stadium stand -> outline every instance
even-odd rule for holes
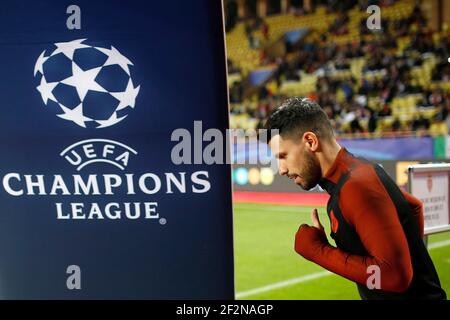
[[[235,24],[227,33],[227,44],[231,114],[230,123],[232,128],[254,129],[261,126],[271,109],[275,107],[286,97],[296,95],[306,96],[318,102],[329,115],[338,136],[381,136],[386,134],[405,135],[448,135],[450,123],[450,65],[447,60],[450,55],[449,28],[445,23],[439,32],[427,27],[427,20],[420,8],[413,0],[400,1],[370,1],[382,7],[382,30],[368,30],[366,22],[369,15],[365,10],[368,1],[350,1],[336,10],[325,5],[318,5],[309,12],[298,12],[293,6],[287,14],[248,18]],[[249,80],[252,74],[260,70],[269,70],[271,74],[264,82],[254,86]]]

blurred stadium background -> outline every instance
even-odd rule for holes
[[[288,96],[305,96],[318,102],[328,114],[340,143],[356,154],[380,163],[402,188],[407,187],[406,169],[410,164],[436,162],[450,162],[450,59],[450,1],[444,0],[381,0],[377,1],[363,0],[225,0],[226,32],[231,127],[239,129],[256,129],[261,127],[270,111]],[[233,169],[236,290],[238,299],[359,299],[355,285],[301,258],[293,250],[295,232],[301,223],[309,223],[310,209],[317,207],[323,223],[328,223],[325,206],[328,196],[320,191],[304,192],[289,181],[274,174],[271,169],[254,165],[236,163]],[[430,236],[428,247],[444,288],[450,295],[450,232]],[[366,22],[370,14],[366,12],[367,7],[374,4],[381,8],[381,30],[368,30]],[[244,152],[236,154],[237,159],[248,160],[257,157],[258,143],[237,138],[236,144],[246,144]]]

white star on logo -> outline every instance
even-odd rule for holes
[[[36,76],[37,72],[40,72],[41,74],[45,73],[43,71],[43,65],[45,62],[49,57],[45,57],[45,49],[41,54],[36,62],[34,70],[34,76]]]
[[[132,108],[136,107],[135,106],[135,101],[137,96],[139,92],[140,86],[134,88],[131,78],[130,78],[125,91],[123,92],[110,92],[111,95],[120,101],[119,106],[118,104],[117,111],[118,111],[125,108],[129,106]]]
[[[59,53],[62,53],[71,60],[73,60],[73,57],[75,50],[85,48],[89,48],[92,47],[81,43],[87,39],[77,39],[79,40],[74,40],[69,42],[65,42],[55,43],[56,47],[57,45],[57,49],[55,49],[51,55],[51,56],[55,55]]]
[[[72,62],[72,71],[73,75],[61,81],[62,83],[75,87],[79,96],[81,101],[83,101],[86,95],[89,90],[100,92],[108,92],[96,82],[95,79],[102,68],[103,67],[99,67],[95,68],[84,71],[74,62]]]
[[[47,83],[44,74],[41,79],[40,85],[36,88],[41,94],[41,96],[46,106],[49,99],[56,102],[57,102],[57,100],[53,94],[52,92],[54,88],[58,85],[58,82],[55,82]]]
[[[97,120],[95,121],[101,125],[96,128],[103,128],[114,125],[122,120],[128,116],[126,115],[124,116],[119,118],[118,119],[117,114],[118,113],[114,112],[109,119],[105,120]]]
[[[59,103],[59,104],[61,108],[64,112],[64,114],[58,114],[57,116],[63,119],[71,121],[82,127],[86,128],[85,121],[91,121],[93,120],[83,115],[83,107],[81,102],[77,107],[72,110],[72,109],[66,107]]]
[[[107,61],[104,64],[104,66],[107,66],[116,64],[120,66],[129,76],[131,74],[130,73],[128,65],[133,65],[133,63],[119,52],[114,46],[111,46],[111,49],[102,48],[98,48],[101,52],[105,53],[108,57]]]

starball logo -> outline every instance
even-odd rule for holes
[[[135,102],[140,90],[140,86],[135,86],[129,68],[134,64],[113,46],[105,48],[85,44],[87,39],[78,39],[74,41],[55,43],[55,48],[50,54],[46,55],[47,50],[43,51],[37,59],[34,69],[34,76],[41,79],[37,88],[47,109],[55,111],[58,117],[83,127],[105,128],[117,124],[128,116],[129,112],[135,108]],[[51,102],[55,106],[48,106]]]
[[[168,222],[162,215],[163,208],[159,207],[158,201],[138,201],[149,196],[163,193],[168,196],[187,193],[207,193],[211,188],[208,171],[155,173],[151,172],[137,173],[130,171],[129,165],[140,152],[123,141],[112,140],[106,138],[92,138],[74,142],[68,146],[61,146],[61,151],[58,156],[75,172],[71,175],[57,173],[45,174],[34,172],[9,172],[2,177],[2,185],[7,194],[13,197],[54,197],[55,201],[52,209],[57,220],[98,220],[143,219],[158,221],[162,226]],[[33,74],[36,80],[36,88],[43,102],[40,111],[56,113],[55,121],[64,121],[67,125],[97,134],[103,129],[117,125],[136,110],[141,86],[137,84],[133,76],[134,64],[114,46],[105,47],[95,46],[86,39],[77,39],[69,41],[55,43],[52,47],[41,51],[36,61]],[[84,169],[100,162],[115,171],[105,172],[94,166],[95,174],[83,174]],[[42,168],[46,173],[50,168]]]

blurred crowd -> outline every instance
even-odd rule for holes
[[[390,5],[393,1],[350,1],[346,2],[338,1],[322,1],[329,10],[339,10],[335,20],[330,24],[328,33],[314,36],[296,46],[287,46],[285,56],[262,60],[261,64],[275,66],[275,71],[267,83],[257,89],[257,108],[251,108],[246,105],[244,94],[244,84],[241,80],[233,83],[229,89],[232,108],[231,113],[237,115],[245,113],[257,121],[257,126],[261,126],[272,108],[276,107],[285,97],[279,94],[277,89],[282,85],[283,81],[301,81],[301,74],[313,74],[317,76],[316,91],[309,94],[309,98],[318,102],[325,110],[332,122],[337,134],[368,132],[376,132],[380,119],[393,116],[391,105],[394,98],[413,94],[418,96],[417,108],[437,108],[432,118],[427,118],[417,113],[406,123],[395,117],[389,131],[408,131],[427,130],[434,121],[449,121],[450,101],[449,92],[440,88],[431,89],[420,85],[412,76],[410,70],[414,67],[420,67],[428,54],[433,54],[438,62],[432,71],[432,81],[447,83],[450,79],[450,47],[449,36],[438,42],[433,41],[433,32],[426,27],[426,19],[417,5],[409,17],[396,20],[382,19],[382,31],[374,33],[367,28],[365,19],[361,20],[360,32],[361,36],[359,40],[344,44],[335,44],[333,37],[348,32],[348,16],[346,11],[356,5],[365,6],[375,3],[382,5]],[[355,58],[362,58],[364,62],[362,67],[363,77],[357,79],[353,76],[342,78],[332,77],[336,71],[351,69],[350,61]],[[409,36],[410,42],[399,54],[397,38]],[[240,69],[228,60],[229,73],[239,73]],[[369,99],[376,99],[377,103],[375,107],[369,107]],[[256,27],[261,28],[266,23],[261,19]],[[365,77],[375,73],[378,77]]]

